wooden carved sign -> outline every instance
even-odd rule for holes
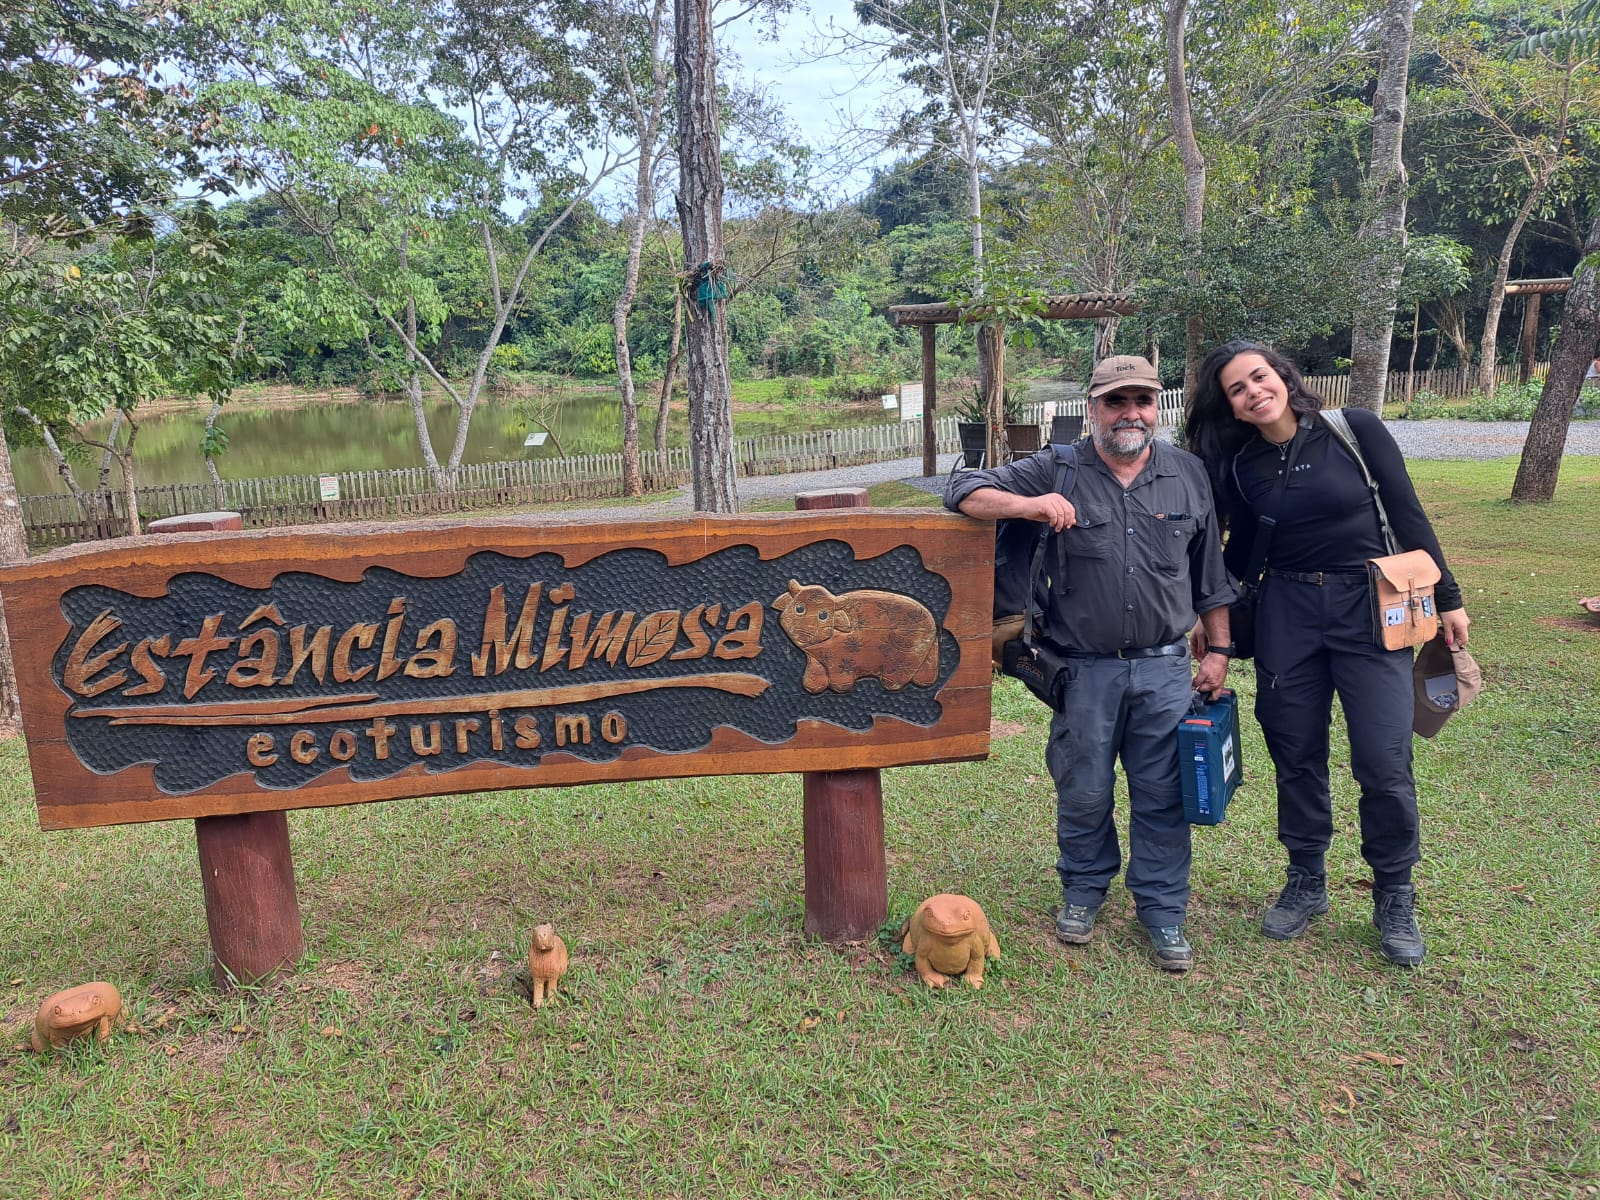
[[[945,514],[843,511],[613,525],[488,523],[366,526],[142,538],[68,549],[0,571],[0,586],[12,635],[41,825],[57,828],[339,804],[398,797],[653,777],[874,767],[978,757],[988,753],[991,533],[988,526]]]

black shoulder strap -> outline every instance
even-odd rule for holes
[[[1366,463],[1360,448],[1359,441],[1345,414],[1340,409],[1325,409],[1319,411],[1318,415],[1324,425],[1356,462],[1375,504],[1384,542],[1390,554],[1399,553],[1399,544],[1394,534],[1381,498],[1379,485]]]
[[[1054,532],[1047,523],[1041,523],[1041,530],[1030,561],[1028,590],[1029,604],[1027,619],[1024,623],[1023,638],[1025,645],[1032,647],[1035,627],[1042,619],[1042,610],[1039,604],[1040,589],[1038,585],[1047,546]],[[1077,472],[1076,445],[1051,443],[1050,448],[1055,457],[1056,471],[1054,480],[1056,492],[1068,500],[1075,485]]]
[[[1241,582],[1253,587],[1259,583],[1266,569],[1268,554],[1275,530],[1283,495],[1302,444],[1299,427],[1297,428],[1272,495],[1272,513],[1258,512],[1258,523],[1246,576]],[[1243,491],[1238,481],[1237,464],[1244,447],[1235,453],[1232,463],[1232,472],[1236,489],[1243,495]]]

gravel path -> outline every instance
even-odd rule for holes
[[[1408,459],[1485,459],[1519,456],[1527,432],[1528,422],[1477,422],[1443,419],[1422,421],[1387,421],[1387,426]],[[845,487],[860,487],[897,480],[942,496],[945,477],[957,455],[939,456],[940,475],[922,478],[920,457],[892,460],[832,470],[740,478],[736,483],[741,507],[760,500],[792,498],[797,492]],[[561,516],[605,520],[682,515],[692,512],[691,493],[687,487],[680,495],[631,506],[561,509]],[[1571,423],[1565,450],[1567,455],[1600,455],[1600,420],[1582,420]]]

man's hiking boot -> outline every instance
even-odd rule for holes
[[[1146,927],[1151,947],[1152,958],[1156,965],[1164,970],[1178,972],[1187,971],[1194,963],[1193,949],[1184,935],[1182,926]]]
[[[1060,941],[1070,944],[1086,944],[1090,942],[1099,907],[1086,905],[1066,903],[1058,913],[1055,925],[1056,936]]]
[[[1393,963],[1400,966],[1413,967],[1420,965],[1425,957],[1425,946],[1415,916],[1415,888],[1409,885],[1374,887],[1374,907],[1373,924],[1378,930],[1382,952]]]
[[[1292,865],[1287,870],[1287,884],[1262,919],[1261,931],[1266,937],[1278,940],[1294,939],[1304,933],[1311,917],[1329,912],[1329,902],[1324,875],[1312,875]]]

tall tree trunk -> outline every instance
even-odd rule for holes
[[[26,532],[13,474],[9,450],[2,431],[0,431],[0,563],[15,563],[25,561],[28,556]],[[8,731],[20,729],[21,716],[11,644],[2,606],[0,606],[0,730]]]
[[[427,422],[423,394],[422,373],[413,367],[408,373],[405,384],[405,390],[412,412],[414,425],[425,466],[435,489],[441,492],[448,491],[447,477],[436,456]]]
[[[726,300],[715,293],[726,290],[726,265],[722,233],[723,182],[720,157],[719,104],[715,80],[715,50],[711,0],[676,0],[674,12],[680,183],[677,205],[682,229],[691,305],[687,331],[688,382],[694,507],[698,511],[730,513],[737,511],[732,429]]]
[[[1093,361],[1096,365],[1102,360],[1115,354],[1116,341],[1121,318],[1117,316],[1095,318],[1094,327]]]
[[[1195,136],[1186,73],[1185,25],[1187,0],[1168,0],[1165,24],[1167,59],[1167,89],[1175,142],[1185,179],[1183,230],[1191,263],[1199,263],[1206,191],[1206,164]],[[1204,339],[1203,314],[1193,309],[1193,299],[1185,316],[1185,396],[1194,396]],[[1201,280],[1199,266],[1191,266],[1187,274],[1190,283],[1197,287]]]
[[[644,237],[655,203],[655,170],[661,122],[667,100],[668,68],[663,56],[662,37],[666,0],[652,0],[648,24],[648,43],[650,58],[650,87],[647,99],[642,96],[631,73],[625,73],[624,79],[638,137],[634,224],[630,231],[624,281],[613,312],[614,348],[622,397],[623,467],[623,489],[626,496],[642,496],[644,488],[639,441],[639,408],[632,375],[631,355],[627,340],[629,320],[638,289]]]
[[[412,410],[415,430],[425,466],[436,490],[443,492],[451,490],[445,472],[441,469],[427,424],[422,389],[422,373],[415,354],[408,351],[408,372],[405,389]],[[404,331],[410,348],[418,345],[419,324],[415,299],[408,295],[404,313]],[[409,270],[409,233],[403,233],[397,253],[397,264],[402,275]]]
[[[1348,405],[1380,413],[1385,396],[1397,296],[1404,267],[1407,177],[1402,155],[1410,48],[1413,28],[1413,0],[1387,0],[1379,23],[1380,54],[1378,77],[1373,103],[1373,141],[1367,181],[1377,209],[1362,235],[1368,247],[1365,294],[1354,320]]]
[[[225,493],[223,483],[211,447],[211,435],[221,408],[221,403],[214,401],[205,421],[204,462],[213,490],[213,506],[220,511],[225,506]]]
[[[667,479],[670,473],[667,444],[668,438],[671,391],[680,366],[684,317],[684,296],[679,288],[675,295],[668,358],[663,372],[653,433],[653,442],[661,480]]]
[[[1532,417],[1510,498],[1517,502],[1548,501],[1554,497],[1569,424],[1588,368],[1600,343],[1600,271],[1593,265],[1580,265],[1566,296],[1558,337],[1551,351],[1549,367],[1540,398]],[[1585,260],[1600,252],[1600,214],[1596,215],[1581,250]]]
[[[67,490],[74,498],[86,521],[94,521],[97,516],[94,499],[82,489],[52,430],[24,405],[16,405],[16,412],[34,424],[52,459],[58,476]]]
[[[984,399],[987,428],[987,463],[995,467],[1004,461],[1005,439],[1003,402],[1004,380],[1004,323],[1000,321],[988,321],[979,326],[978,335],[980,386]]]
[[[1519,382],[1525,385],[1530,381],[1535,364],[1537,348],[1537,338],[1542,298],[1540,294],[1534,293],[1523,296],[1523,311],[1522,334],[1519,350]]]
[[[1464,308],[1457,299],[1448,299],[1440,302],[1439,330],[1450,343],[1456,354],[1458,369],[1465,379],[1472,368],[1472,349],[1466,333]],[[1437,352],[1432,366],[1437,367]],[[1439,346],[1436,341],[1436,353]]]
[[[128,532],[130,536],[138,536],[141,532],[141,521],[137,506],[137,498],[134,459],[134,447],[138,429],[137,423],[130,414],[127,418],[128,430],[128,439],[126,445],[117,455],[122,472],[123,494],[127,512]]]
[[[1480,343],[1478,369],[1478,387],[1486,396],[1494,394],[1498,329],[1514,250],[1520,234],[1532,211],[1546,189],[1549,177],[1542,173],[1534,182],[1516,215],[1502,246],[1491,286]]]
[[[1405,403],[1408,407],[1415,396],[1415,384],[1416,362],[1421,333],[1420,318],[1421,307],[1419,301],[1414,304],[1414,313],[1405,396]]]
[[[96,490],[101,493],[109,493],[111,485],[110,480],[112,467],[115,455],[114,447],[120,434],[124,413],[118,408],[113,411],[112,422],[107,434],[106,445],[103,451],[97,477]],[[107,516],[111,515],[108,511]]]
[[[639,413],[633,378],[628,336],[629,319],[638,288],[648,201],[653,201],[649,184],[650,158],[642,152],[636,188],[636,209],[630,234],[624,280],[613,310],[614,351],[621,394],[623,494],[629,497],[641,496],[644,490],[639,447]]]

